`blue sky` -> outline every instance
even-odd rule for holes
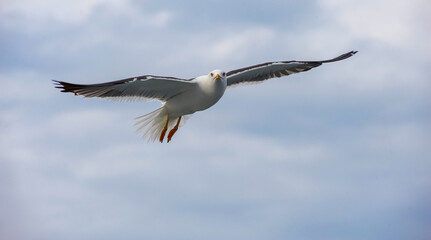
[[[427,0],[398,1],[382,0],[343,1],[339,0],[293,1],[125,1],[115,0],[41,1],[18,0],[0,2],[0,210],[0,235],[2,239],[311,239],[428,239],[431,235],[431,94],[431,44],[431,6]],[[325,65],[307,72],[255,85],[229,89],[218,103],[210,109],[195,114],[178,132],[170,144],[147,143],[134,133],[133,119],[159,107],[159,102],[125,103],[83,98],[61,93],[52,86],[51,79],[82,83],[92,83],[116,80],[137,75],[150,74],[190,78],[218,69],[229,70],[273,60],[320,60],[334,57],[351,50],[359,50],[358,54],[345,61]]]

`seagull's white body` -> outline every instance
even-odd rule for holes
[[[329,60],[319,61],[287,61],[269,62],[239,69],[234,70],[226,73],[220,70],[215,70],[206,75],[201,76],[191,79],[185,79],[147,75],[110,82],[98,84],[83,85],[64,82],[59,81],[55,81],[63,92],[71,92],[77,95],[82,95],[86,97],[99,97],[117,100],[151,100],[156,99],[163,102],[163,106],[152,112],[137,118],[135,125],[138,133],[143,133],[143,137],[153,141],[159,140],[162,143],[168,129],[172,129],[168,132],[167,141],[169,142],[177,130],[183,118],[196,112],[204,110],[212,106],[219,101],[228,87],[245,83],[257,83],[272,78],[280,77],[309,70],[325,63],[339,61],[350,57],[357,52],[352,51]]]
[[[191,86],[187,90],[175,95],[167,100],[162,107],[146,115],[136,118],[135,126],[138,132],[144,131],[144,138],[154,141],[158,139],[162,142],[168,128],[169,129],[173,129],[169,132],[167,140],[170,141],[173,135],[178,129],[182,116],[187,116],[199,111],[204,110],[216,104],[223,95],[227,87],[226,74],[220,70],[215,70],[210,73],[211,74],[200,76],[190,81]],[[175,127],[173,123],[177,123]]]
[[[204,110],[212,106],[219,101],[219,100],[223,95],[227,87],[227,82],[225,76],[217,79],[211,77],[211,73],[215,76],[222,76],[223,72],[220,70],[214,70],[208,75],[199,76],[191,81],[196,83],[194,88],[182,94],[180,94],[168,100],[164,105],[168,112],[172,117],[178,117],[191,114],[195,112]]]

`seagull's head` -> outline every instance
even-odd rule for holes
[[[214,80],[226,79],[226,73],[224,71],[220,70],[216,69],[218,70],[215,70],[209,73],[209,77]]]

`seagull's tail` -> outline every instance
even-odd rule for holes
[[[141,135],[144,139],[148,139],[150,141],[156,141],[160,135],[166,123],[168,116],[166,109],[162,107],[152,112],[142,116],[135,118],[135,125],[134,125],[137,133]]]
[[[153,142],[160,139],[160,137],[165,126],[168,120],[168,129],[172,129],[172,127],[177,123],[178,117],[173,118],[169,116],[167,109],[164,106],[152,112],[142,116],[135,118],[135,123],[134,125],[137,133],[142,136],[143,139],[147,139]],[[184,125],[186,120],[192,115],[187,115],[182,118],[180,126]]]

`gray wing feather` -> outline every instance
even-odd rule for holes
[[[332,59],[321,61],[289,61],[269,62],[234,70],[227,73],[227,83],[228,87],[237,85],[241,84],[254,83],[260,82],[268,79],[281,77],[296,73],[307,71],[311,69],[319,66],[325,63],[333,62],[342,60],[350,57],[354,55],[357,51],[352,51]]]
[[[89,84],[85,85],[81,84],[76,84],[52,80],[57,84],[56,88],[62,89],[62,92],[71,92],[77,95],[81,95],[85,97],[94,97],[107,98],[112,100],[127,101],[145,101],[155,99],[162,101],[166,101],[177,95],[195,88],[195,82],[188,80],[176,78],[146,75],[142,76],[115,81],[97,84]]]

